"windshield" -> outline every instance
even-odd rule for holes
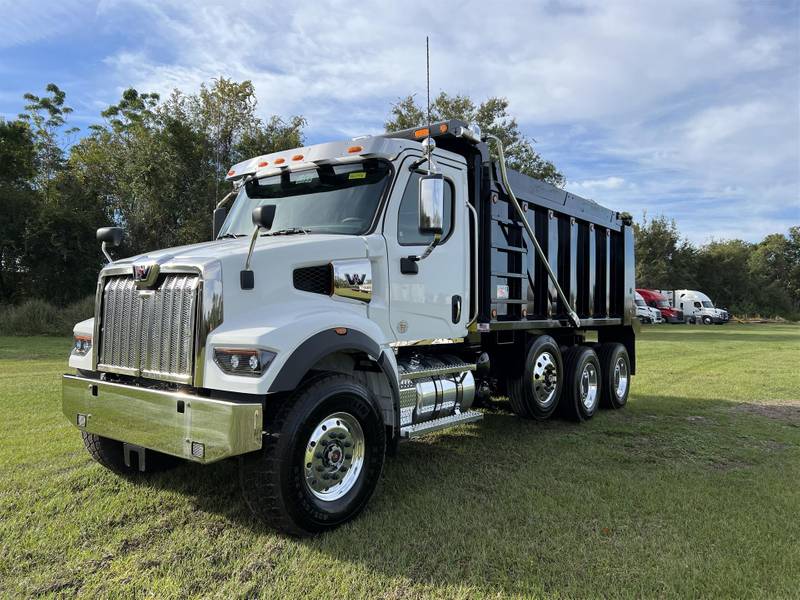
[[[670,308],[670,303],[666,300],[662,299],[656,301],[656,306],[659,308]]]
[[[710,308],[714,308],[713,303],[709,301],[702,301],[702,303],[703,307]]]
[[[326,165],[304,170],[283,173],[250,181],[240,190],[222,229],[219,235],[245,235],[253,232],[252,210],[259,205],[275,204],[276,211],[271,231],[301,229],[311,233],[331,233],[357,235],[365,233],[369,230],[384,191],[389,181],[391,169],[388,162],[376,160],[367,160],[363,162],[343,165]]]

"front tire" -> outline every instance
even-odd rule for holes
[[[240,481],[244,498],[253,513],[273,528],[294,536],[309,536],[334,528],[352,519],[363,510],[376,488],[383,466],[386,448],[386,433],[377,403],[370,391],[354,378],[343,374],[326,373],[311,379],[291,396],[275,407],[267,406],[265,418],[270,430],[265,434],[262,450],[240,457]]]
[[[711,325],[713,321],[712,322],[712,318],[708,316],[704,316],[702,319],[703,324],[707,325]]]
[[[508,396],[513,410],[517,415],[538,420],[544,420],[551,416],[557,407],[561,394],[563,375],[563,365],[560,349],[552,337],[544,335],[535,338],[530,342],[521,375],[508,377]]]
[[[138,463],[138,453],[132,453],[129,467],[125,462],[125,452],[123,442],[99,436],[85,431],[81,431],[82,438],[86,449],[94,460],[111,471],[121,475],[133,475],[137,473],[154,473],[168,470],[180,464],[182,459],[147,449],[144,450],[145,463],[143,469]]]

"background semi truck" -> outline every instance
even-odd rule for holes
[[[640,322],[644,324],[658,324],[663,323],[661,311],[657,309],[647,305],[642,296],[637,292],[634,293],[634,299],[636,315]]]
[[[557,412],[577,422],[591,418],[599,406],[624,407],[635,371],[634,248],[631,221],[595,203],[505,168],[501,143],[456,120],[397,133],[315,145],[260,156],[233,166],[227,175],[235,189],[215,210],[213,241],[111,261],[98,275],[95,317],[76,325],[70,364],[76,371],[63,377],[63,413],[80,429],[87,449],[99,463],[121,474],[161,470],[183,460],[205,463],[238,457],[243,496],[254,513],[277,529],[306,536],[337,526],[361,512],[376,487],[387,454],[396,454],[400,441],[483,418],[474,403],[492,394],[507,396],[514,412],[524,418],[547,419]],[[120,228],[97,230],[105,252],[121,241]]]
[[[705,294],[696,290],[681,289],[679,290],[660,290],[661,294],[667,298],[671,306],[683,312],[685,319],[692,323],[699,322],[706,324],[724,324],[730,320],[730,316],[727,310],[715,307],[710,298]]]
[[[659,291],[639,288],[635,290],[643,299],[648,306],[659,310],[664,321],[668,323],[684,323],[685,321],[683,312],[670,304],[666,296]]]

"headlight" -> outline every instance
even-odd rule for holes
[[[216,363],[225,373],[233,375],[256,377],[261,376],[267,369],[276,356],[275,353],[267,350],[235,348],[214,348],[214,359]]]
[[[72,353],[78,356],[84,356],[91,350],[92,344],[92,337],[84,335],[75,335],[73,344]]]

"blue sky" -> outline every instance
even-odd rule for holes
[[[24,91],[40,92],[51,80],[63,88],[75,110],[72,123],[84,129],[129,86],[166,95],[175,87],[191,93],[203,82],[221,76],[254,81],[263,116],[302,114],[308,118],[308,141],[314,142],[380,131],[392,101],[411,92],[424,97],[424,37],[431,35],[433,90],[468,94],[479,100],[494,95],[507,97],[523,131],[537,140],[537,149],[566,173],[569,189],[618,210],[675,217],[681,231],[695,243],[731,237],[753,240],[800,223],[800,1],[641,1],[441,2],[303,3],[116,0],[0,1],[0,114],[11,119],[22,109]]]

